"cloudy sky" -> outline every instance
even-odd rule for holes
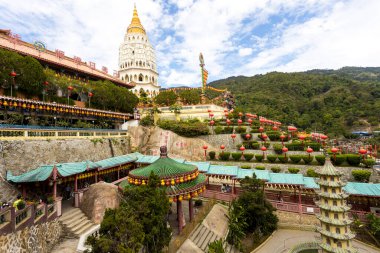
[[[380,0],[374,0],[203,0],[67,0],[53,1],[49,0],[0,0],[0,29],[10,29],[24,40],[32,43],[37,40],[43,41],[50,50],[61,49],[68,56],[80,56],[82,60],[95,62],[98,68],[106,65],[111,72],[118,66],[118,48],[123,39],[127,27],[131,20],[134,1],[136,4],[140,18],[156,51],[160,85],[164,87],[180,85],[200,86],[200,75],[198,58],[199,52],[203,52],[210,81],[236,75],[244,75],[248,76],[275,71],[300,71],[318,68],[339,68],[345,66],[380,66]]]

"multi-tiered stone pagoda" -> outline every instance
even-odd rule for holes
[[[325,165],[318,173],[320,178],[317,183],[320,185],[320,190],[319,194],[320,200],[317,205],[320,207],[320,214],[316,217],[320,220],[321,226],[316,230],[321,234],[322,240],[319,246],[322,248],[322,252],[337,253],[350,253],[357,252],[357,250],[353,248],[351,240],[355,237],[355,234],[351,232],[350,227],[352,220],[349,219],[348,214],[350,208],[346,203],[346,198],[349,196],[341,189],[346,184],[340,180],[342,173],[336,170],[329,159],[327,159]]]

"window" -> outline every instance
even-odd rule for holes
[[[336,233],[339,234],[340,234],[340,228],[336,228]]]
[[[337,206],[337,201],[335,199],[333,202],[333,206]]]
[[[326,224],[326,230],[329,231],[330,231],[330,229],[329,225]]]
[[[336,193],[336,189],[334,187],[332,190],[333,195],[334,194]]]
[[[342,248],[342,243],[339,241],[337,244],[337,246],[338,248]]]
[[[325,210],[325,217],[329,217],[327,210],[326,212]]]
[[[338,219],[338,214],[336,212],[334,215],[334,219]]]
[[[143,80],[143,75],[141,73],[139,76],[139,81],[142,82]]]
[[[327,237],[326,242],[329,246],[331,243],[330,239],[328,238]]]

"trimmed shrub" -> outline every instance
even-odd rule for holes
[[[289,173],[293,174],[297,174],[300,170],[301,169],[295,168],[288,168]]]
[[[324,155],[316,155],[315,158],[320,165],[324,165],[325,163],[326,158],[325,157]]]
[[[364,182],[368,182],[371,175],[371,171],[367,170],[353,170],[352,173],[353,178],[354,176],[355,181]]]
[[[271,147],[270,146],[270,142],[264,142],[263,145],[267,148]]]
[[[289,151],[304,151],[305,144],[304,146],[301,142],[297,142],[293,141],[292,143],[288,143],[284,145],[288,148]]]
[[[333,156],[331,160],[333,164],[338,166],[342,164],[346,161],[346,156],[344,155],[336,155],[334,160],[334,157]]]
[[[290,155],[289,157],[292,162],[296,164],[300,162],[302,158],[300,155]]]
[[[235,152],[231,154],[233,159],[233,160],[238,161],[241,159],[242,155],[240,152]]]
[[[241,135],[240,133],[241,138],[246,141],[248,141],[252,139],[252,135],[249,136],[249,138],[246,138],[247,133],[246,135],[246,133],[242,133]]]
[[[18,202],[17,205],[17,209],[20,210],[24,209],[26,206],[26,205],[25,201],[22,200]]]
[[[309,177],[318,177],[318,175],[315,171],[315,170],[310,168],[310,169],[307,170],[306,175]]]
[[[223,161],[228,161],[230,157],[230,154],[232,153],[228,152],[222,152],[220,153],[219,154],[219,159]]]
[[[279,131],[267,131],[266,133],[270,140],[273,141],[279,141],[280,139],[280,135],[281,135]]]
[[[252,168],[251,165],[241,165],[240,168],[245,169],[251,169]]]
[[[354,166],[359,166],[361,159],[359,155],[351,154],[347,154],[346,157],[346,159],[349,165]]]
[[[256,166],[255,169],[258,170],[265,170],[265,166]]]
[[[243,134],[241,133],[246,133],[246,127],[239,127],[235,128],[235,131],[238,133]]]
[[[214,160],[216,155],[215,151],[211,151],[208,153],[211,160]]]
[[[145,127],[153,126],[154,124],[154,120],[152,116],[146,116],[142,118],[139,123],[142,126],[147,126]]]
[[[277,155],[267,155],[267,160],[272,163],[274,163],[277,159]]]
[[[284,155],[279,155],[278,158],[281,163],[287,163],[289,159],[289,157]]]
[[[224,126],[223,131],[222,133],[227,134],[232,134],[233,132],[233,127],[225,127]]]
[[[305,143],[305,145],[306,149],[308,146],[314,150],[312,151],[319,151],[321,147],[321,144],[316,142],[309,142]]]
[[[364,158],[363,163],[367,168],[371,168],[374,164],[375,166],[375,160],[373,159],[365,159]]]
[[[261,162],[263,159],[264,158],[263,155],[259,154],[257,154],[256,153],[255,158],[258,162]]]
[[[199,207],[203,205],[203,201],[201,199],[197,199],[194,201],[194,205],[195,207]]]
[[[273,173],[277,173],[281,172],[281,168],[279,167],[272,167],[271,170]]]
[[[209,133],[209,129],[207,124],[205,123],[199,122],[191,123],[183,121],[163,120],[159,120],[158,122],[158,126],[163,129],[172,131],[181,136],[188,137],[194,137],[202,135],[208,135]]]
[[[216,126],[214,129],[215,134],[222,134],[223,132],[223,127],[219,126]]]
[[[302,155],[302,160],[303,160],[305,164],[309,164],[313,161],[314,157],[315,156],[307,155]]]
[[[274,143],[273,148],[276,154],[282,154],[282,148],[283,148],[281,144],[275,144]]]
[[[250,153],[246,153],[243,155],[245,160],[248,161],[252,160],[252,159],[254,156],[255,155]]]
[[[251,133],[259,133],[259,128],[251,128],[250,134]]]

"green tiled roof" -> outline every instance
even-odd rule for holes
[[[253,173],[255,174],[257,178],[262,180],[269,181],[270,177],[270,175],[269,171],[265,170],[246,169],[243,169],[239,168],[238,170],[237,177],[238,179],[242,179],[246,177],[246,176],[251,177],[252,177]]]
[[[380,184],[365,183],[349,182],[348,182],[346,186],[343,189],[349,194],[357,195],[376,196],[380,197]]]
[[[159,156],[145,155],[141,156],[137,156],[138,158],[139,159],[135,162],[138,163],[142,163],[151,164],[158,160],[159,158]]]
[[[124,164],[136,161],[138,158],[135,156],[137,155],[129,154],[128,155],[124,155],[115,157],[112,157],[107,159],[101,160],[95,163],[102,169],[105,169],[115,167]]]
[[[236,176],[238,173],[238,166],[231,166],[215,165],[211,165],[208,170],[207,174],[212,174],[225,175]]]
[[[343,174],[335,168],[332,164],[329,158],[327,158],[324,165],[317,173],[321,175],[336,176]]]
[[[339,226],[343,226],[350,225],[353,221],[349,219],[342,219],[344,220],[336,219],[331,219],[320,214],[316,214],[316,217],[323,222],[326,223]]]
[[[191,162],[185,161],[185,164],[189,164],[197,166],[199,171],[203,172],[207,172],[208,171],[210,167],[210,163],[208,162]]]
[[[270,178],[269,183],[286,184],[300,185],[304,185],[304,178],[302,174],[295,174],[277,173],[270,173]]]
[[[53,171],[54,165],[43,165],[38,168],[17,176],[12,175],[10,171],[7,172],[7,180],[17,183],[26,182],[39,182],[44,181],[49,178]],[[57,168],[59,176],[65,177],[81,173],[89,169],[89,170],[94,169],[100,167],[96,163],[89,161],[83,161],[85,162],[67,163],[60,163],[55,165]]]
[[[159,159],[155,162],[145,167],[139,168],[132,171],[130,173],[131,176],[144,177],[149,177],[152,171],[156,175],[160,177],[160,178],[178,175],[192,172],[192,171],[196,170],[196,166],[194,165],[180,163],[168,157],[166,158],[161,158]]]
[[[304,186],[305,188],[309,188],[318,189],[319,187],[317,183],[315,182],[315,178],[311,177],[304,177]]]

